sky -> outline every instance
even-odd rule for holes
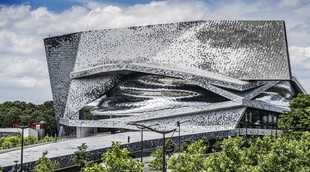
[[[292,71],[297,77],[308,93],[310,93],[310,0],[170,0],[164,1],[130,0],[111,0],[107,1],[93,0],[0,0],[0,102],[11,101],[17,100],[39,104],[52,99],[52,95],[50,85],[43,39],[47,37],[88,30],[98,30],[102,29],[154,24],[199,20],[285,20],[286,26],[290,59]]]

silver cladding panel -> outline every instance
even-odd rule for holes
[[[44,40],[46,55],[52,92],[54,104],[55,111],[57,120],[63,117],[64,111],[65,113],[66,103],[67,99],[71,81],[70,76],[70,72],[72,72],[74,67],[75,62],[80,38],[80,33],[71,34],[57,37],[48,38]]]
[[[249,80],[272,80],[277,79],[286,80],[290,79],[290,71],[287,50],[284,21],[222,21],[197,21],[135,27],[81,32],[81,37],[78,50],[77,59],[75,65],[75,71],[91,68],[105,64],[128,63],[145,63],[174,66],[192,69],[200,69],[227,76],[238,79]]]

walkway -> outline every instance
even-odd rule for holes
[[[82,143],[86,143],[88,147],[88,150],[94,150],[111,146],[112,141],[117,141],[123,143],[128,143],[128,137],[130,137],[130,143],[135,142],[139,142],[141,138],[141,133],[138,131],[134,132],[129,132],[107,135],[101,135],[90,137],[74,139],[67,140],[54,142],[46,144],[24,148],[24,157],[23,161],[24,163],[38,160],[42,155],[42,152],[48,151],[47,157],[49,158],[73,154]],[[13,150],[8,152],[0,151],[0,166],[4,167],[14,165],[14,161],[18,160],[20,164],[20,153],[21,153],[20,149],[16,149],[18,150]],[[211,130],[201,129],[181,129],[181,135],[188,135],[202,133],[211,132]],[[144,140],[150,140],[155,139],[162,138],[163,135],[148,131],[144,131],[143,134]],[[173,135],[178,137],[178,131]],[[171,134],[166,135],[167,138],[171,136]]]

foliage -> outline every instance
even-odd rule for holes
[[[0,137],[0,151],[1,149],[5,149],[21,146],[21,136],[18,132],[18,134],[14,134],[10,136],[4,137]],[[24,145],[29,145],[34,144],[47,142],[54,141],[54,138],[47,135],[48,136],[46,136],[40,140],[39,140],[33,136],[28,136],[24,138]]]
[[[104,153],[103,152],[102,159],[102,160],[105,165],[105,170],[107,170],[109,172],[113,172],[117,171],[122,172],[126,171],[127,172],[137,172],[142,170],[144,166],[144,164],[143,162],[139,162],[133,159],[129,156],[129,152],[128,149],[125,148],[121,149],[120,147],[120,143],[118,142],[112,142],[112,146],[111,149]]]
[[[308,149],[310,145],[310,132],[303,132],[300,137],[296,137],[293,135],[289,135],[289,136],[282,134],[277,138],[269,136],[265,136],[262,138],[258,138],[249,143],[248,147],[244,146],[244,139],[241,137],[232,138],[230,137],[222,141],[221,145],[222,152],[214,152],[209,155],[206,159],[205,163],[206,171],[224,171],[251,172],[253,171],[258,172],[271,171],[269,172],[288,171],[310,171],[310,150]]]
[[[241,156],[242,151],[242,147],[244,143],[244,141],[242,137],[235,137],[237,138],[228,137],[228,138],[223,140],[220,145],[221,152],[215,152],[210,154],[206,159],[205,164],[207,168],[207,171],[237,171],[237,168],[241,162],[240,158]]]
[[[55,138],[48,135],[46,135],[46,136],[39,140],[38,143],[43,143],[48,142],[55,141]]]
[[[150,170],[155,171],[163,170],[162,169],[162,157],[163,155],[162,148],[160,148],[153,152],[151,155],[154,159],[150,162],[149,166]],[[165,154],[170,158],[172,156],[176,149],[176,147],[172,140],[168,139],[167,139],[165,143]],[[166,161],[167,163],[167,159],[166,157]]]
[[[51,172],[59,168],[59,164],[52,161],[46,157],[47,153],[47,151],[45,152],[43,152],[43,154],[41,158],[40,157],[38,161],[36,161],[36,162],[34,170],[34,172]]]
[[[0,172],[3,172],[3,170],[1,166],[0,167]]]
[[[162,170],[163,154],[163,152],[161,148],[160,148],[155,151],[151,153],[151,157],[155,158],[149,163],[149,169],[152,171],[158,171]]]
[[[204,161],[202,158],[202,154],[206,151],[207,147],[204,145],[204,141],[202,140],[198,140],[200,141],[197,141],[188,146],[187,150],[185,151],[181,154],[180,155],[171,157],[168,162],[168,168],[173,170],[171,171],[173,172],[191,172],[202,171],[205,169],[204,165]]]
[[[76,151],[74,152],[74,156],[73,158],[74,162],[80,166],[82,168],[87,166],[91,166],[92,162],[90,157],[90,153],[86,151],[88,147],[86,144],[87,143],[82,143],[82,145],[80,146],[78,146],[78,151]]]
[[[41,121],[45,121],[47,125],[46,132],[48,134],[53,136],[57,131],[55,115],[53,108],[53,102],[51,101],[47,101],[42,104],[38,105],[36,105],[32,103],[28,103],[21,101],[16,101],[12,102],[8,101],[7,102],[1,103],[0,106],[0,128],[8,128],[12,127],[13,123],[19,123],[28,124],[37,123],[37,124]]]
[[[292,101],[289,106],[290,110],[289,111],[285,111],[279,118],[279,127],[285,130],[290,130],[299,132],[306,131],[310,131],[310,95],[308,94],[298,94],[298,96],[292,100]]]
[[[38,143],[38,139],[35,137],[30,135],[30,136],[25,137],[24,140],[24,145],[29,145]]]
[[[270,146],[270,151],[265,154],[261,154],[257,157],[258,161],[257,165],[254,169],[258,171],[268,171],[272,172],[281,171],[310,171],[310,152],[309,148],[310,144],[310,133],[308,132],[302,133],[301,138],[297,140],[292,137],[287,137],[283,135],[278,138],[273,140],[272,144]]]
[[[6,149],[16,147],[21,145],[21,138],[20,134],[16,135],[15,133],[14,135],[5,137],[2,137],[0,140],[0,149]]]
[[[82,170],[82,172],[107,172],[107,170],[100,164],[95,164],[97,163],[93,164],[93,165],[88,167],[84,167]]]
[[[176,147],[172,140],[171,139],[167,139],[169,140],[166,140],[165,145],[165,152],[167,156],[168,154],[168,157],[172,157],[171,156],[175,151]]]
[[[222,136],[218,136],[216,137],[216,141],[213,146],[212,148],[214,152],[215,150],[216,152],[221,151],[221,146],[220,146],[222,142],[225,138]]]

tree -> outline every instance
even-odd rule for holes
[[[50,142],[55,140],[55,138],[48,135],[44,136],[41,140],[38,141],[39,143]]]
[[[4,128],[11,127],[13,123],[24,123],[22,124],[40,123],[40,121],[45,121],[47,124],[46,133],[53,136],[57,131],[55,115],[53,108],[53,101],[47,101],[40,105],[36,105],[32,103],[28,103],[19,101],[10,102],[9,100],[8,102],[0,103],[0,128]]]
[[[29,145],[38,143],[38,139],[34,136],[30,135],[26,137],[25,136],[24,143],[25,145]]]
[[[222,152],[214,152],[209,155],[206,159],[205,163],[206,171],[226,171],[247,172],[251,172],[253,171],[258,172],[271,171],[269,172],[288,171],[310,171],[310,152],[309,148],[310,144],[310,132],[302,132],[300,136],[281,134],[277,138],[269,136],[264,136],[262,139],[258,138],[249,143],[249,147],[244,145],[244,141],[242,137],[230,138],[225,139],[221,144]]]
[[[107,170],[109,172],[115,172],[117,171],[122,172],[126,171],[127,172],[137,172],[142,170],[144,166],[144,164],[143,162],[139,162],[130,157],[129,154],[130,152],[125,148],[121,149],[120,147],[120,143],[118,142],[112,142],[112,146],[111,149],[104,153],[103,153],[102,157],[102,161],[105,165],[105,170]]]
[[[308,94],[298,94],[298,96],[292,100],[292,101],[289,106],[290,110],[289,111],[285,111],[283,114],[279,116],[279,127],[285,130],[290,130],[299,132],[306,131],[310,131],[310,95]]]
[[[150,163],[149,166],[151,171],[157,171],[162,170],[162,160],[163,160],[162,156],[163,152],[162,153],[162,148],[159,148],[150,155],[154,158]],[[168,139],[165,143],[165,154],[170,158],[173,154],[175,150],[176,147],[172,140]],[[166,161],[167,163],[167,159],[166,157]]]
[[[206,160],[202,159],[202,154],[206,151],[207,147],[204,145],[204,141],[203,140],[199,140],[189,145],[186,151],[183,151],[183,153],[177,156],[174,156],[169,159],[168,164],[168,168],[173,170],[171,171],[173,172],[189,172],[204,171],[205,167],[205,161]]]
[[[107,170],[100,164],[96,164],[96,163],[93,165],[88,167],[84,167],[82,170],[82,172],[107,172]]]
[[[272,172],[285,171],[294,171],[298,172],[303,171],[310,171],[310,152],[309,148],[310,144],[310,132],[303,132],[300,139],[295,137],[288,137],[282,134],[278,139],[274,139],[270,147],[270,152],[258,154],[257,159],[258,163],[253,169],[257,171],[268,171]]]
[[[6,149],[19,146],[20,144],[21,146],[21,137],[19,133],[17,134],[16,134],[9,136],[5,137],[3,141],[1,138],[2,141],[0,142],[2,142],[0,146],[2,147],[0,149]]]
[[[166,145],[165,150],[166,156],[167,154],[169,158],[170,157],[172,156],[174,152],[176,147],[172,140],[171,139],[167,139],[165,143],[165,147]]]
[[[76,151],[75,150],[73,159],[75,163],[79,165],[80,168],[83,168],[87,166],[90,166],[92,163],[90,156],[90,154],[91,153],[87,152],[88,145],[87,147],[86,143],[82,143],[82,145],[80,146],[78,146],[78,151]]]
[[[237,170],[240,165],[241,161],[242,150],[244,143],[244,141],[242,137],[237,137],[233,138],[231,137],[227,137],[229,138],[223,140],[220,145],[221,152],[214,152],[209,155],[206,159],[205,164],[208,172],[209,171],[239,171]]]
[[[162,148],[157,148],[159,149],[155,149],[157,150],[151,153],[151,157],[155,158],[149,163],[149,169],[152,171],[158,171],[162,170],[163,155]]]
[[[34,172],[51,172],[59,168],[59,164],[55,162],[52,161],[46,157],[46,156],[48,152],[46,151],[47,152],[43,152],[43,154],[41,158],[40,157],[38,161],[36,161],[35,165]]]
[[[267,135],[262,138],[259,137],[251,142],[249,147],[242,150],[243,151],[238,150],[241,152],[240,163],[242,164],[240,168],[238,169],[245,171],[249,170],[250,169],[254,169],[254,167],[258,165],[258,157],[262,155],[268,154],[271,150],[272,149],[273,139],[271,136]]]

